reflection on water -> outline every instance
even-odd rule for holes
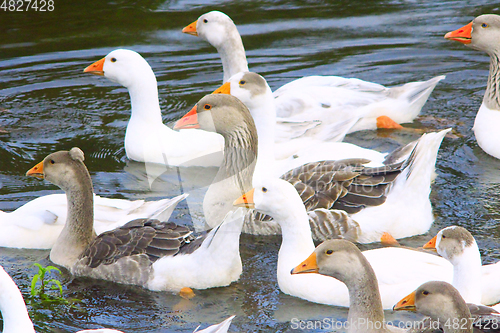
[[[3,31],[0,45],[0,210],[12,210],[38,196],[58,191],[54,185],[25,177],[24,172],[51,152],[76,146],[82,148],[98,195],[134,199],[173,196],[183,192],[191,193],[188,201],[180,204],[173,217],[174,222],[202,227],[201,203],[204,191],[217,169],[177,168],[155,170],[158,176],[148,180],[145,164],[126,161],[123,140],[130,111],[129,95],[124,88],[103,78],[83,74],[83,69],[115,48],[124,47],[140,52],[151,65],[158,78],[160,101],[165,123],[171,123],[187,112],[202,96],[218,87],[222,79],[220,60],[212,47],[200,39],[180,33],[181,28],[209,10],[219,9],[230,15],[237,24],[247,51],[250,69],[264,75],[274,89],[295,78],[313,74],[355,77],[387,85],[395,85],[445,74],[447,78],[438,85],[423,110],[423,117],[411,126],[435,128],[454,127],[459,136],[443,140],[432,195],[436,220],[429,234],[405,240],[405,244],[418,247],[444,226],[455,224],[466,226],[477,238],[486,263],[500,259],[499,200],[500,162],[486,155],[478,148],[470,129],[482,99],[488,71],[488,56],[443,39],[444,33],[462,26],[479,14],[500,12],[498,6],[487,1],[339,1],[191,1],[100,2],[56,1],[55,12],[0,13]],[[244,271],[240,281],[228,287],[199,291],[191,302],[174,295],[86,279],[65,280],[65,296],[82,300],[76,309],[30,309],[38,332],[74,332],[79,328],[114,327],[129,332],[190,332],[199,324],[205,327],[236,313],[232,331],[292,332],[291,319],[346,318],[346,310],[309,303],[283,294],[278,290],[275,274],[280,237],[257,237],[245,235],[240,239]],[[33,261],[48,264],[47,251],[0,249],[0,262],[19,284],[24,294],[28,293]],[[366,131],[348,136],[347,140],[368,147],[386,151],[418,138],[419,132],[378,132]]]

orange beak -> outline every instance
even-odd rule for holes
[[[416,311],[415,300],[416,294],[416,290],[399,301],[393,308],[394,311],[402,310],[411,311]]]
[[[185,33],[195,36],[198,36],[197,29],[196,30],[197,24],[197,20],[187,26],[182,29],[182,32]]]
[[[103,67],[105,60],[105,58],[103,58],[98,61],[95,62],[84,69],[84,72],[103,76],[104,74]]]
[[[292,269],[291,274],[316,273],[319,273],[319,268],[317,264],[317,257],[315,252],[313,252],[309,257],[300,264],[299,265]]]
[[[222,85],[222,86],[215,90],[212,94],[227,94],[229,95],[231,91],[230,86],[230,82],[227,82]]]
[[[26,176],[30,176],[42,179],[44,179],[43,165],[43,161],[39,163],[26,172]]]
[[[436,251],[436,247],[437,235],[435,236],[422,247],[425,249],[432,250]]]
[[[253,208],[255,207],[254,199],[253,198],[255,189],[251,189],[251,190],[241,196],[236,200],[233,203],[233,205],[238,207]]]
[[[472,22],[454,31],[449,32],[443,37],[446,39],[457,41],[464,44],[470,44],[471,42],[472,25],[473,23]]]
[[[198,121],[197,108],[196,104],[191,110],[175,123],[174,129],[191,129],[200,128]]]

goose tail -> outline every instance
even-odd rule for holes
[[[188,197],[188,193],[185,193],[169,199],[164,199],[156,201],[151,201],[145,202],[141,207],[137,208],[144,211],[144,216],[148,216],[148,217],[153,219],[157,219],[161,221],[168,221],[172,213],[180,201],[181,201]]]
[[[413,119],[417,116],[428,99],[430,95],[436,86],[441,80],[445,79],[445,75],[440,75],[442,76],[437,76],[429,80],[425,81],[410,82],[398,87],[389,88],[389,96],[406,101],[409,106],[405,112]]]
[[[432,181],[435,177],[435,166],[439,149],[444,137],[452,129],[450,128],[437,132],[423,134],[421,138],[417,140],[415,146],[407,160],[405,161],[404,170],[398,178],[402,178],[402,182],[406,190],[412,189],[414,191],[423,191],[430,192],[430,186]],[[398,186],[398,182],[394,185]]]
[[[193,333],[225,333],[228,331],[229,327],[231,324],[231,322],[235,316],[233,315],[221,322],[221,323],[213,325],[205,329],[199,330],[198,331],[199,325],[195,330]]]
[[[420,139],[408,146],[415,144],[408,157],[403,163],[402,170],[386,193],[386,199],[383,205],[368,208],[352,216],[359,223],[362,231],[358,241],[364,243],[379,241],[383,233],[387,232],[397,239],[421,234],[428,231],[434,219],[430,200],[431,184],[435,176],[435,167],[438,151],[444,137],[451,129],[446,129],[439,132],[423,134]]]

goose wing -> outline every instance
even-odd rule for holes
[[[193,240],[192,231],[185,227],[177,225],[172,222],[161,222],[155,219],[136,219],[119,228],[103,233],[96,238],[87,248],[80,257],[81,261],[91,268],[95,268],[101,265],[106,265],[111,264],[124,257],[142,254],[146,254],[151,262],[153,262],[164,256],[174,255],[179,252],[180,248]]]
[[[308,211],[320,208],[345,210],[348,214],[353,214],[368,206],[377,206],[383,204],[386,199],[387,189],[401,172],[403,168],[403,163],[399,163],[375,168],[364,167],[370,161],[366,159],[346,159],[337,161],[325,161],[309,163],[285,173],[281,178],[293,184],[299,193]]]

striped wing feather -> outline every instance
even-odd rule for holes
[[[80,257],[85,264],[91,268],[95,268],[101,265],[106,265],[114,263],[121,258],[141,254],[146,254],[151,262],[155,261],[159,258],[165,256],[174,255],[178,253],[180,248],[194,239],[192,232],[187,228],[171,222],[161,222],[155,219],[137,219],[131,221],[119,228],[100,234],[87,248]]]
[[[281,177],[294,185],[301,197],[308,211],[320,208],[327,209],[336,209],[343,210],[350,214],[355,213],[368,206],[378,206],[385,202],[388,188],[402,171],[404,163],[400,163],[374,168],[364,166],[370,160],[362,159],[344,159],[346,160],[313,162],[289,171]]]

